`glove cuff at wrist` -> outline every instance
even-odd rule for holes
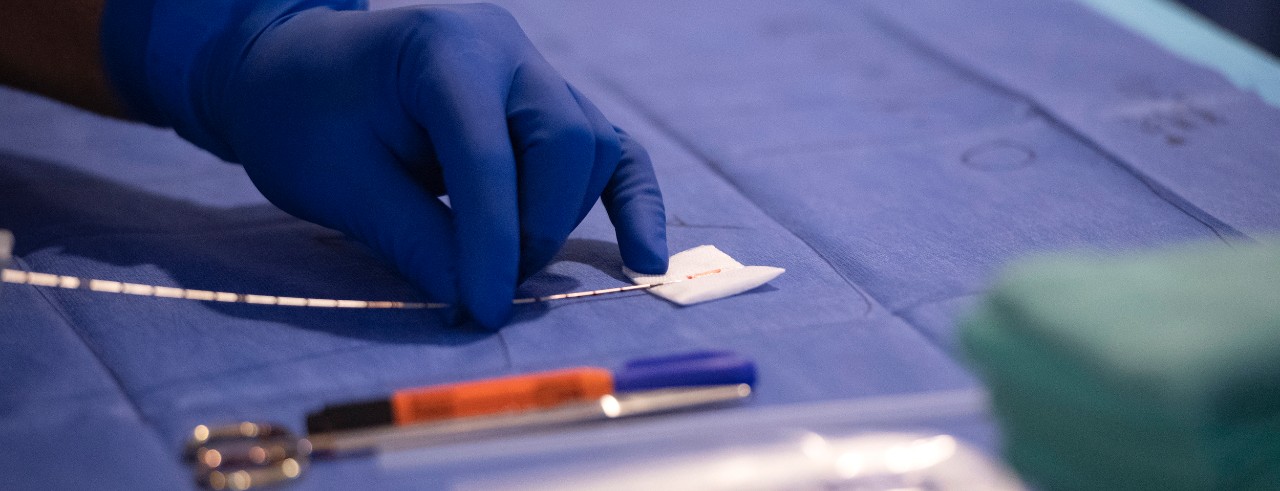
[[[364,0],[108,0],[104,10],[101,28],[102,55],[109,80],[132,117],[155,126],[170,127],[187,140],[227,161],[235,161],[233,152],[219,137],[220,130],[209,120],[208,109],[217,103],[209,99],[214,84],[220,84],[225,75],[214,73],[216,67],[233,67],[237,58],[244,54],[234,49],[245,47],[250,39],[223,42],[223,38],[258,32],[280,17],[306,8],[327,7],[337,10],[361,10],[367,8]]]

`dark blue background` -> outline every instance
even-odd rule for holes
[[[1202,15],[1274,55],[1280,55],[1280,3],[1273,0],[1177,0],[1183,4],[1193,9]]]

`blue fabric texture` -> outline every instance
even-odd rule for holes
[[[423,312],[346,312],[212,304],[6,286],[0,307],[0,472],[21,488],[89,487],[102,475],[107,487],[177,489],[193,486],[175,455],[193,424],[272,419],[301,429],[304,413],[332,402],[378,396],[397,388],[577,365],[617,366],[628,359],[701,350],[734,350],[757,361],[758,395],[743,411],[802,402],[970,388],[978,383],[952,356],[955,314],[966,311],[1000,265],[1026,254],[1081,246],[1113,252],[1191,240],[1243,241],[1280,228],[1276,169],[1280,112],[1207,70],[1188,64],[1072,3],[999,0],[977,6],[961,1],[572,2],[503,2],[546,61],[627,135],[618,139],[642,142],[662,192],[670,251],[711,243],[744,263],[783,266],[788,272],[762,288],[731,298],[681,308],[642,293],[519,307],[499,332],[455,325]],[[6,89],[0,95],[0,227],[15,231],[18,268],[142,283],[293,296],[414,300],[423,290],[379,249],[294,217],[272,204],[254,165],[230,166],[163,129],[100,118]],[[626,285],[614,225],[603,205],[589,210],[551,262],[514,290],[524,296]],[[386,469],[373,457],[316,464],[295,489],[445,487],[463,481],[469,465]],[[321,26],[343,16],[368,14],[309,9],[290,18],[261,48],[266,58],[299,37],[326,47],[352,33],[345,28],[293,33],[288,26]],[[293,129],[263,127],[252,152],[321,152],[346,161],[360,151],[291,138]],[[365,92],[316,77],[292,83],[300,94],[321,88],[357,101]],[[303,111],[285,126],[339,121]],[[246,99],[268,112],[295,99]],[[376,1],[372,15],[401,4]],[[249,105],[230,104],[219,109],[238,115]],[[384,112],[380,124],[402,117]]]

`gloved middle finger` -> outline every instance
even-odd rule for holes
[[[580,220],[583,200],[595,198],[587,196],[596,165],[600,136],[561,77],[545,61],[525,64],[515,77],[508,105],[508,123],[517,162],[521,249],[521,277],[527,277],[546,265],[560,249]]]

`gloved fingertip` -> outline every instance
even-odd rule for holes
[[[473,299],[467,303],[467,312],[472,320],[480,327],[489,331],[497,331],[509,321],[512,313],[511,297],[504,298],[499,296],[490,296],[482,298]]]
[[[615,128],[623,151],[622,157],[601,198],[615,227],[623,263],[631,270],[647,274],[660,274],[666,272],[669,257],[666,236],[666,217],[660,188],[648,152],[624,132]]]
[[[665,274],[669,265],[669,257],[667,244],[664,238],[639,247],[628,247],[628,244],[620,244],[624,265],[633,271],[644,274]]]

